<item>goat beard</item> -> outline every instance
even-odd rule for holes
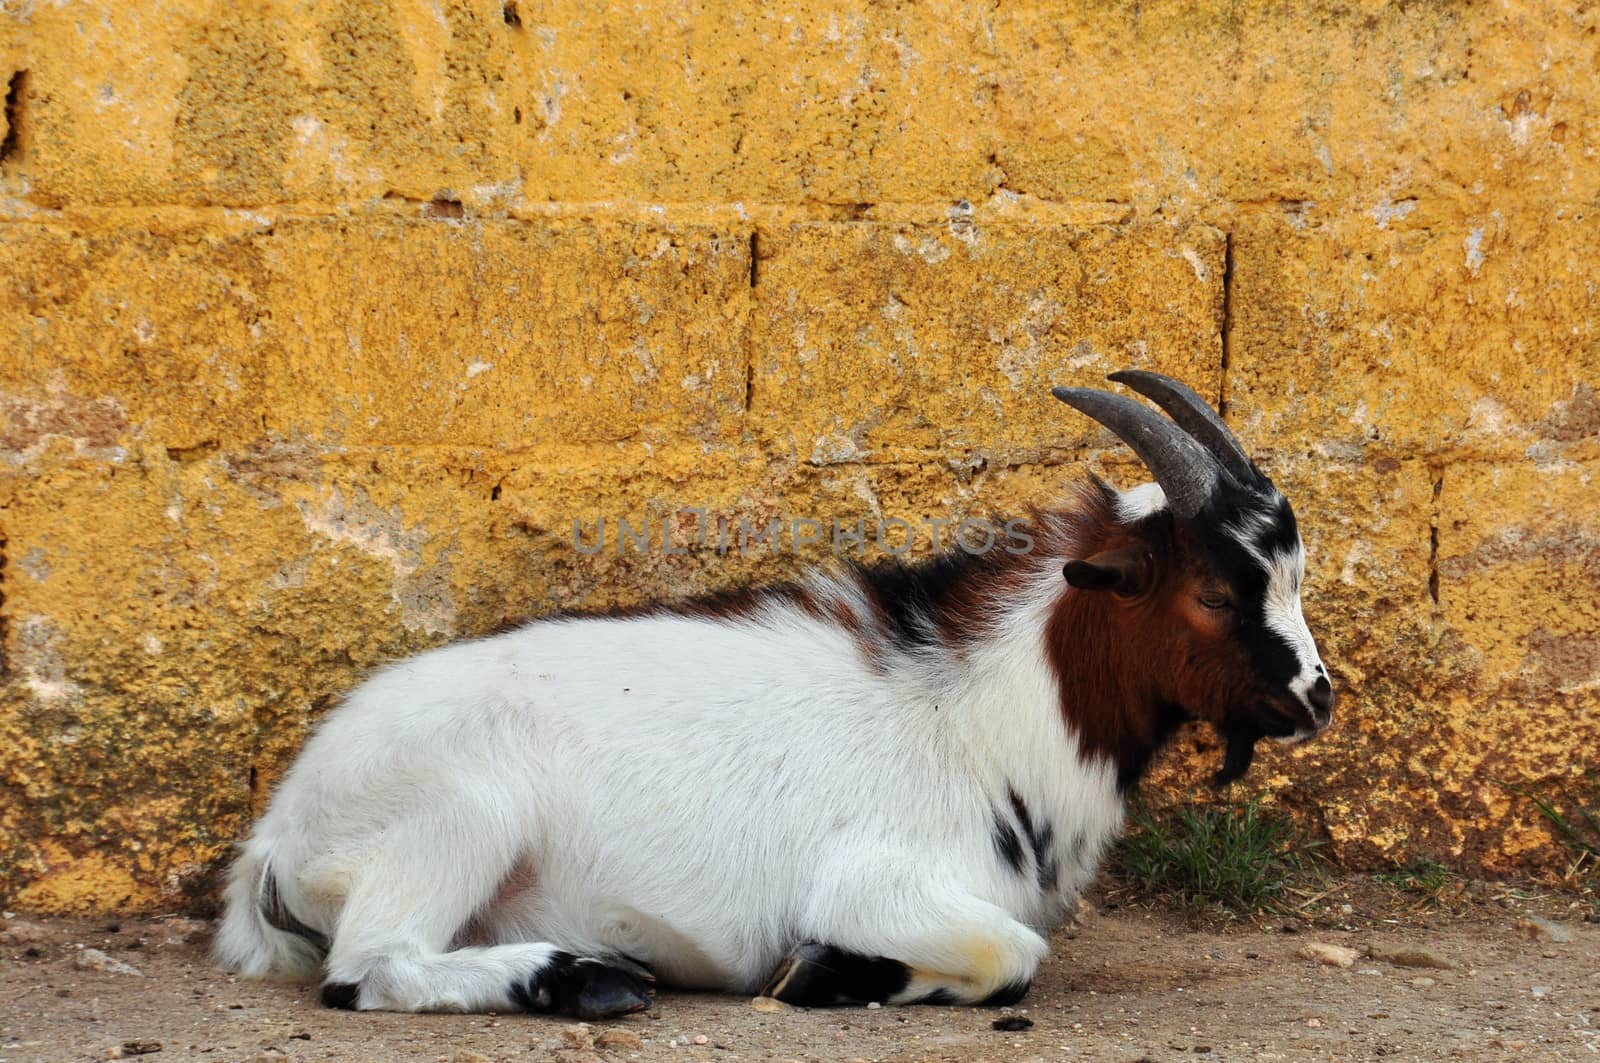
[[[1241,778],[1251,766],[1257,742],[1266,734],[1256,727],[1245,723],[1232,723],[1219,730],[1225,746],[1224,761],[1220,770],[1213,776],[1212,783],[1214,787],[1221,788]]]

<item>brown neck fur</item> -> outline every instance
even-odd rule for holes
[[[1172,678],[1164,673],[1165,658],[1187,641],[1168,599],[1173,590],[1172,572],[1152,571],[1149,593],[1132,603],[1118,599],[1114,592],[1070,590],[1063,579],[1062,592],[1046,623],[1045,652],[1059,683],[1061,711],[1071,730],[1079,737],[1084,756],[1103,757],[1115,765],[1120,790],[1134,789],[1153,755],[1188,717],[1172,698]],[[1118,519],[1108,490],[1097,481],[1080,493],[1078,507],[1043,515],[1040,525],[1048,530],[1044,556],[1059,556],[1063,561],[1140,544]],[[1175,529],[1158,521],[1154,528],[1145,528],[1143,539],[1153,565],[1171,565],[1176,554]],[[1151,542],[1151,530],[1167,542]]]

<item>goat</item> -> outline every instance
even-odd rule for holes
[[[654,984],[763,994],[800,1006],[884,1003],[1003,1004],[1023,997],[1047,948],[1045,932],[1069,911],[1122,822],[1122,804],[1159,748],[1185,720],[1208,721],[1226,744],[1218,785],[1243,774],[1261,737],[1303,742],[1330,724],[1333,691],[1299,607],[1304,554],[1291,508],[1202,399],[1178,382],[1146,371],[1112,374],[1168,413],[1102,390],[1055,388],[1055,396],[1105,425],[1134,449],[1157,481],[1122,493],[1091,476],[1065,508],[1032,514],[1032,552],[949,553],[922,564],[867,567],[621,615],[549,617],[491,637],[449,645],[379,670],[323,720],[283,780],[232,869],[215,954],[244,975],[321,978],[324,1004],[358,1009],[558,1012],[592,1020],[648,1007]]]

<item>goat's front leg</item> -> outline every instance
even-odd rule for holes
[[[1017,1002],[1027,991],[1048,945],[1043,937],[996,906],[971,896],[953,893],[941,898],[900,896],[900,903],[869,905],[857,915],[834,920],[835,926],[821,938],[797,946],[779,965],[761,992],[790,1004],[810,1007],[868,1003],[917,1004],[1002,1005]]]

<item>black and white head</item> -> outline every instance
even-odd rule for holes
[[[1334,692],[1300,606],[1306,554],[1289,502],[1251,460],[1216,412],[1190,388],[1161,374],[1129,369],[1109,376],[1156,403],[1168,416],[1120,394],[1085,388],[1055,388],[1055,396],[1104,425],[1132,448],[1154,475],[1161,489],[1126,494],[1130,535],[1145,540],[1143,551],[1116,550],[1116,558],[1140,557],[1157,572],[1141,574],[1119,559],[1111,570],[1092,558],[1067,563],[1065,576],[1074,587],[1126,592],[1130,604],[1139,599],[1132,581],[1143,579],[1149,624],[1163,641],[1164,692],[1186,715],[1211,722],[1226,741],[1226,760],[1217,782],[1232,781],[1248,768],[1256,742],[1264,736],[1295,744],[1313,737],[1330,724]]]

